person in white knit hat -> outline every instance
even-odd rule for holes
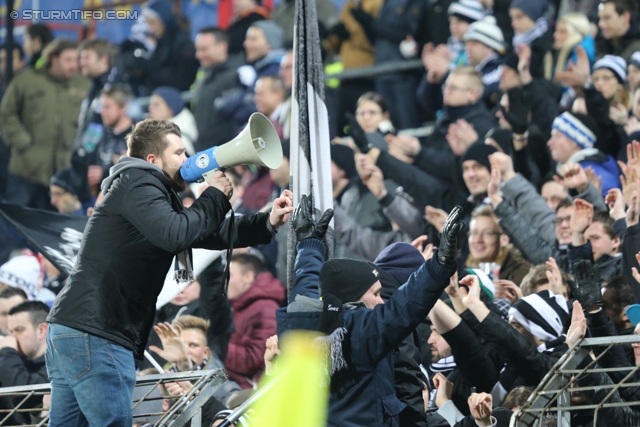
[[[23,289],[30,300],[35,299],[38,293],[38,284],[40,277],[40,263],[36,257],[29,255],[20,255],[10,259],[8,262],[0,266],[0,291],[6,286],[16,287]]]
[[[497,104],[500,78],[502,73],[503,55],[505,51],[504,37],[501,30],[496,24],[495,17],[487,16],[480,20],[470,24],[464,36],[466,60],[469,66],[474,67],[482,76],[482,81],[484,88],[482,99],[489,110]],[[442,86],[449,75],[450,67],[448,63],[438,59],[442,51],[442,47],[434,48],[426,45],[423,61],[427,70],[426,77],[419,86],[417,95],[423,106],[431,114],[443,108]]]

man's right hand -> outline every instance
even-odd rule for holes
[[[232,184],[228,177],[223,173],[225,172],[217,171],[213,176],[207,183],[210,186],[216,188],[228,197],[230,198],[233,193],[233,189]]]

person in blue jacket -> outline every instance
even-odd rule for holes
[[[565,163],[578,163],[584,168],[591,167],[597,176],[602,179],[602,192],[604,197],[611,188],[621,188],[619,177],[620,171],[614,158],[602,152],[594,147],[597,141],[598,127],[594,119],[590,116],[578,113],[564,112],[553,121],[551,137],[547,143],[554,161],[558,162],[557,169],[558,173]]]
[[[426,317],[448,284],[456,269],[457,236],[462,227],[460,206],[453,209],[444,226],[439,249],[433,258],[427,261],[384,304],[380,297],[380,271],[373,263],[344,258],[332,259],[325,263],[325,246],[322,241],[333,212],[328,210],[317,222],[312,219],[310,202],[304,195],[293,216],[292,225],[298,241],[295,265],[294,285],[291,291],[289,306],[277,312],[279,334],[294,329],[318,330],[323,307],[319,297],[336,298],[342,305],[342,323],[325,338],[330,345],[331,361],[330,371],[331,377],[329,409],[327,425],[344,427],[367,426],[399,427],[399,414],[406,406],[395,395],[393,368],[393,351]]]

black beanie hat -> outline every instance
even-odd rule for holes
[[[490,130],[485,137],[485,140],[489,138],[493,139],[500,147],[505,154],[512,156],[513,154],[513,131],[510,129],[504,129],[497,127]]]
[[[90,195],[89,189],[86,183],[81,176],[74,172],[70,167],[59,171],[52,176],[49,183],[50,185],[54,185],[62,188],[67,192],[77,196],[79,200],[83,203],[89,200],[91,196]]]
[[[352,178],[357,172],[355,164],[354,155],[354,151],[346,145],[336,144],[331,144],[330,152],[331,160],[336,163],[337,166],[344,171],[348,179]]]
[[[504,65],[505,65],[514,70],[517,72],[518,71],[518,67],[519,59],[516,53],[515,53],[511,51],[504,56]]]
[[[379,280],[379,272],[376,266],[369,262],[346,258],[335,258],[326,262],[322,268],[319,277],[319,286],[322,297],[326,294],[333,294],[344,303],[353,302],[357,301],[373,284]]]
[[[465,161],[470,160],[476,161],[484,166],[489,170],[491,170],[491,167],[489,159],[489,155],[497,152],[496,148],[483,142],[476,142],[470,146],[460,159],[460,165],[462,165]]]

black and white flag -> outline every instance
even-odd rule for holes
[[[15,233],[33,250],[41,254],[51,262],[63,275],[68,276],[74,266],[88,217],[84,216],[67,215],[38,209],[27,208],[17,205],[0,203],[0,220],[9,232]]]
[[[331,176],[330,140],[327,108],[324,102],[324,73],[320,49],[321,42],[319,36],[316,0],[296,0],[294,31],[294,50],[293,87],[291,121],[290,156],[290,166],[291,174],[290,187],[293,193],[293,205],[297,206],[302,195],[309,195],[316,214],[333,207],[333,196]],[[288,274],[288,288],[291,289],[293,282],[293,266],[295,258],[295,233],[291,229],[289,233],[287,258]],[[326,238],[330,258],[333,253],[333,220]]]

